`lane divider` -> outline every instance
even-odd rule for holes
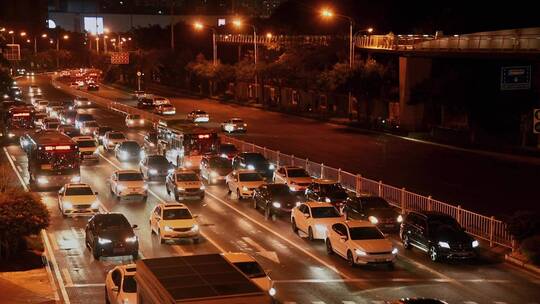
[[[26,192],[29,192],[29,189],[21,175],[18,170],[17,170],[15,165],[10,154],[8,152],[5,146],[3,149],[12,168],[19,180],[21,185]]]
[[[46,249],[46,252],[49,252],[50,260],[53,265],[53,269],[60,288],[61,293],[65,304],[70,304],[70,300],[66,290],[64,282],[62,276],[60,272],[59,267],[57,262],[53,251],[52,251],[48,236],[44,229],[43,231],[42,229],[41,234],[42,238],[44,241]]]

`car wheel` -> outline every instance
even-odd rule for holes
[[[331,243],[330,239],[328,237],[326,240],[326,250],[328,255],[333,255],[334,253]]]
[[[354,267],[355,265],[354,258],[352,252],[349,250],[347,253],[347,263],[350,265],[348,266]]]
[[[93,255],[94,259],[98,261],[100,260],[99,247],[95,246],[94,246],[92,250]]]
[[[308,230],[308,239],[309,241],[313,241],[314,239],[314,237],[313,232],[311,227],[309,227]]]
[[[409,239],[407,235],[404,235],[402,241],[404,249],[411,249],[411,245]]]
[[[239,189],[237,189],[236,192],[238,200],[242,200],[242,197],[240,193]]]
[[[430,258],[433,262],[437,262],[439,259],[438,251],[436,247],[435,246],[431,246],[428,252]]]
[[[292,229],[295,234],[298,234],[298,228],[297,226],[294,218],[292,218]]]
[[[253,207],[256,211],[258,209],[258,205],[256,200],[254,198],[253,201]]]
[[[165,184],[166,188],[166,191],[169,196],[171,193],[171,192],[167,184]]]
[[[264,215],[266,220],[269,220],[270,219],[272,214],[271,215],[271,211],[269,207],[267,206],[264,211]]]

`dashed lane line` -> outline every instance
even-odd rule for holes
[[[17,170],[11,155],[8,152],[5,146],[3,149],[13,170],[18,178],[23,189],[28,192],[29,190],[29,189],[26,184],[20,173]]]
[[[49,232],[48,234],[52,244],[53,249],[56,251],[60,250],[59,249],[58,243],[54,234]]]
[[[18,172],[22,173],[22,169],[18,164],[16,167]]]
[[[73,285],[73,282],[68,269],[67,268],[63,268],[62,271],[63,276],[64,274],[65,286],[68,287],[69,287]]]

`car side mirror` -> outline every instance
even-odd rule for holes
[[[119,292],[119,287],[117,286],[113,286],[112,289],[113,292]]]
[[[139,226],[135,224],[133,225],[132,226],[133,229],[137,229],[138,227]]]
[[[310,217],[309,213],[304,213],[304,215],[307,219],[308,218]]]
[[[340,235],[340,240],[343,241],[347,241],[348,239],[348,237],[344,235]]]

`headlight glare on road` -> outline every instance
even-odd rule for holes
[[[404,220],[403,219],[402,215],[398,215],[397,219],[395,220],[399,223],[400,223]]]
[[[375,225],[379,222],[377,218],[374,216],[369,216],[368,219],[371,223]]]
[[[281,203],[279,202],[274,202],[273,201],[272,206],[276,208],[281,208]]]
[[[398,253],[398,249],[396,248],[395,247],[392,251],[393,256],[394,255],[397,255]]]
[[[98,237],[98,243],[102,245],[108,244],[113,242],[109,239],[102,238]]]
[[[203,185],[201,185],[200,188],[200,190],[205,190],[205,186]]]
[[[475,248],[479,247],[479,243],[478,240],[474,240],[472,243],[472,247]]]
[[[438,245],[442,248],[450,249],[450,246],[448,242],[440,241],[439,240]]]
[[[199,226],[196,224],[192,226],[191,231],[193,232],[197,232],[199,230]]]
[[[357,256],[366,256],[367,254],[366,252],[360,249],[355,249],[355,252]]]
[[[128,243],[135,243],[137,240],[137,236],[131,236],[133,237],[128,237],[124,240]]]
[[[155,169],[149,169],[149,174],[151,175],[155,175],[159,172]]]
[[[164,226],[164,231],[167,232],[172,232],[173,230],[173,228],[169,226]]]

